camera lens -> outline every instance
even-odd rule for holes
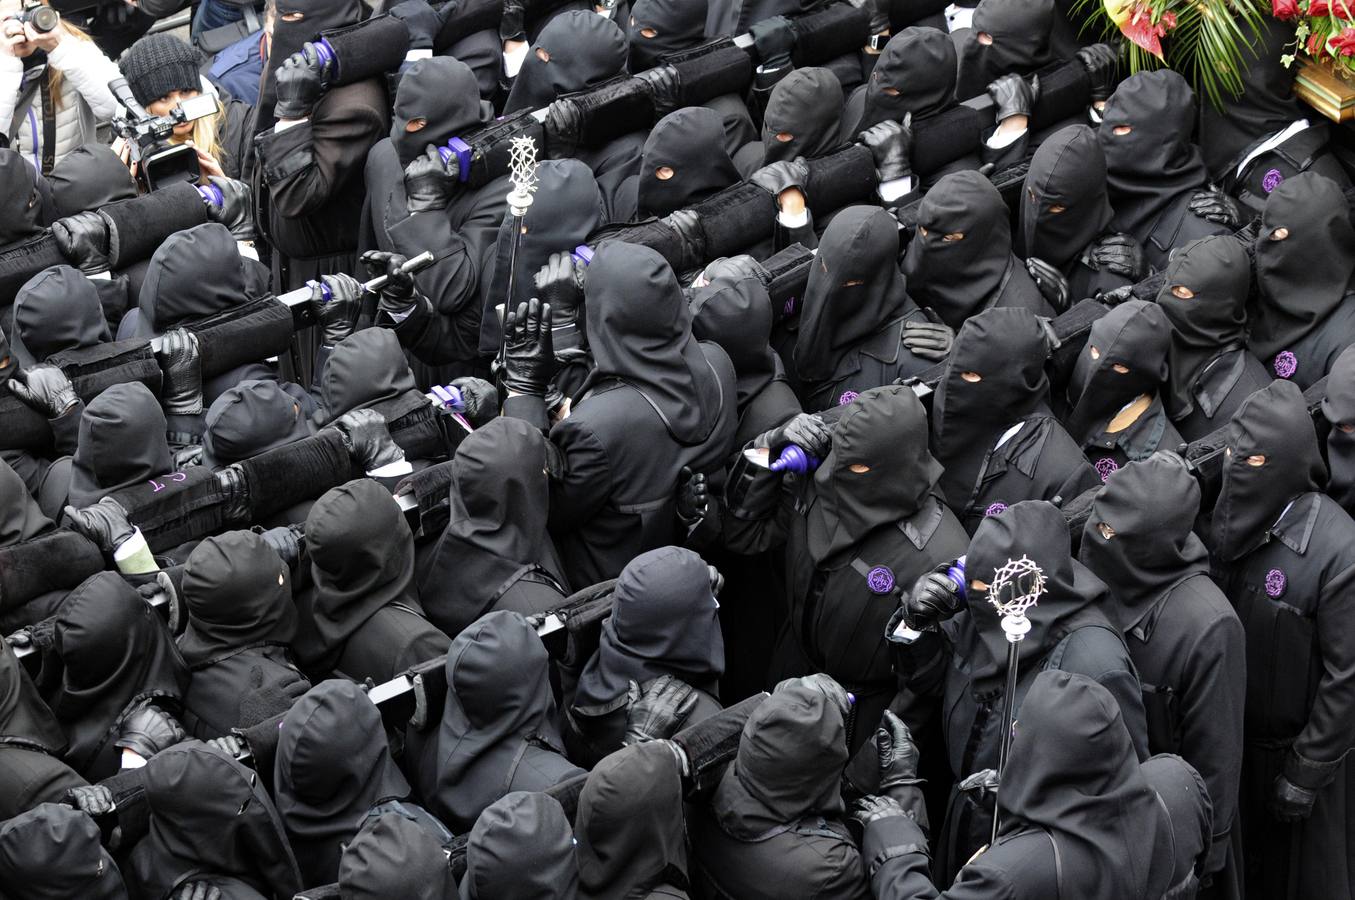
[[[58,27],[60,20],[60,15],[57,10],[49,6],[37,6],[27,11],[27,17],[34,30],[40,33],[49,33]]]

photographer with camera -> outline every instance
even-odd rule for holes
[[[0,121],[7,129],[8,144],[46,174],[56,162],[74,149],[97,139],[96,128],[110,119],[118,106],[107,84],[119,74],[116,65],[107,58],[84,32],[63,20],[58,12],[43,0],[0,0]]]

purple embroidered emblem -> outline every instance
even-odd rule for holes
[[[848,390],[842,393],[839,398],[839,405],[846,405],[856,400],[859,392]]]
[[[1007,504],[1000,502],[996,502],[988,506],[985,512],[985,516],[988,517],[999,515],[1007,509]]]
[[[1276,375],[1281,378],[1288,379],[1292,377],[1297,370],[1298,362],[1296,357],[1292,352],[1285,350],[1276,355],[1273,362],[1273,369]]]
[[[797,298],[793,297],[789,297],[783,304],[783,312],[785,316],[789,316],[794,313],[796,306]]]
[[[1262,180],[1262,186],[1266,193],[1272,192],[1284,179],[1282,173],[1277,169],[1272,168],[1265,173]]]
[[[1284,592],[1287,585],[1287,578],[1284,572],[1278,569],[1272,569],[1267,574],[1265,578],[1265,590],[1267,595],[1272,598],[1279,598]]]
[[[867,575],[868,588],[875,594],[887,594],[893,589],[895,582],[894,575],[888,567],[878,566],[871,569]]]
[[[1110,475],[1117,471],[1119,467],[1115,460],[1109,457],[1105,457],[1097,460],[1094,465],[1103,483],[1108,479]]]

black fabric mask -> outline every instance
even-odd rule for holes
[[[1070,876],[1060,891],[1083,900],[1119,900],[1162,896],[1174,877],[1170,866],[1153,865],[1155,861],[1170,858],[1172,842],[1156,794],[1142,773],[1129,732],[1113,694],[1087,675],[1048,670],[1037,675],[1022,704],[998,802],[1002,815],[1003,836],[1032,828],[1047,831],[1064,857],[1063,871]]]
[[[806,815],[835,817],[844,811],[840,785],[848,749],[842,713],[823,691],[805,685],[797,679],[782,687],[753,711],[742,731],[735,761],[725,772],[710,803],[719,828],[737,840],[754,840],[776,827],[794,823]]]
[[[235,240],[224,225],[207,223],[171,235],[157,249],[151,259],[142,284],[138,302],[140,316],[134,336],[143,337],[161,334],[184,322],[206,317],[241,304],[249,299],[242,262]]]
[[[1278,380],[1252,394],[1238,409],[1228,427],[1220,493],[1215,505],[1210,536],[1210,549],[1223,562],[1235,561],[1256,547],[1289,503],[1302,494],[1319,490],[1327,479],[1317,438],[1300,389],[1290,381]],[[1259,466],[1248,461],[1254,457],[1265,457]]]
[[[637,190],[638,217],[663,216],[675,210],[685,208],[741,180],[740,174],[724,148],[724,127],[719,113],[704,107],[688,107],[668,114],[655,125],[643,147]]]
[[[463,136],[483,126],[492,119],[492,107],[480,99],[475,75],[465,63],[450,57],[434,57],[417,61],[401,76],[394,103],[390,136],[402,168],[423,154],[428,144],[444,147],[452,137]],[[417,119],[425,119],[426,125],[413,131],[406,129],[410,122]]]
[[[1002,75],[1010,73],[1026,74],[1042,68],[1052,58],[1049,44],[1055,12],[1053,0],[981,0],[973,13],[972,28],[955,32],[958,55],[958,79],[955,92],[957,100],[964,101],[984,94],[989,83]],[[977,39],[981,33],[991,36],[991,43],[986,44]]]
[[[370,407],[381,401],[396,398],[416,388],[416,383],[395,332],[385,328],[367,328],[358,331],[343,340],[336,346],[326,362],[320,381],[321,406],[312,417],[316,425],[323,426],[352,410]]]
[[[84,144],[58,160],[48,177],[57,214],[61,218],[85,211],[92,211],[114,202],[136,197],[138,193],[136,184],[128,168],[108,146],[96,144]]]
[[[840,121],[845,102],[840,82],[836,75],[827,68],[809,67],[795,70],[780,80],[771,92],[763,118],[762,137],[764,148],[763,164],[802,157],[812,159],[826,155],[842,145]],[[790,139],[782,141],[777,135],[790,134]]]
[[[341,843],[351,841],[368,809],[385,800],[409,798],[411,788],[392,759],[379,711],[360,687],[347,680],[332,679],[318,684],[292,706],[279,725],[279,740],[274,765],[275,800],[305,884],[333,883],[338,876]]]
[[[255,122],[250,135],[271,130],[275,122],[274,109],[277,100],[275,79],[277,71],[292,54],[301,51],[304,42],[313,41],[322,32],[357,23],[367,16],[361,0],[279,0],[270,40],[267,45],[267,54],[263,62],[259,99],[254,108]]]
[[[717,613],[718,605],[711,592],[709,571],[704,561],[694,551],[676,547],[665,547],[643,553],[626,565],[616,583],[613,613],[603,624],[598,649],[580,675],[574,702],[577,707],[602,707],[626,695],[629,680],[644,684],[663,674],[670,674],[709,694],[716,694],[725,668],[724,644]]]
[[[66,748],[67,741],[56,718],[42,699],[27,672],[7,643],[0,641],[0,747],[8,745],[39,751],[58,758]]]
[[[16,244],[36,236],[42,231],[39,221],[41,206],[36,174],[32,166],[18,152],[5,148],[0,148],[0,245]]]
[[[406,816],[389,813],[370,817],[344,850],[339,869],[339,897],[343,900],[384,900],[389,897],[398,897],[402,900],[458,900],[456,884],[449,865],[447,852],[432,832]]]
[[[44,803],[0,824],[0,883],[15,886],[23,893],[13,895],[24,900],[127,900],[127,893],[117,864],[102,846],[99,826],[88,814],[63,804]]]
[[[1032,158],[1022,193],[1020,215],[1022,256],[1038,257],[1062,269],[1068,267],[1088,244],[1106,231],[1114,216],[1107,192],[1107,170],[1105,157],[1091,128],[1077,124],[1061,130],[1042,143]],[[1053,206],[1065,207],[1060,213],[1051,211]]]
[[[1015,261],[1011,251],[1010,212],[990,180],[974,170],[945,175],[927,192],[918,209],[918,227],[904,257],[903,268],[911,296],[920,305],[934,310],[951,329],[959,329],[966,319],[1000,292]]]
[[[957,334],[933,401],[931,422],[933,452],[946,469],[940,482],[950,506],[959,507],[969,500],[983,460],[999,436],[1011,426],[1038,412],[1047,412],[1049,384],[1043,366],[1048,353],[1043,332],[1033,313],[1021,308],[993,308],[968,319]],[[980,381],[971,382],[964,379],[964,373],[978,374]]]
[[[713,434],[724,413],[724,392],[716,373],[691,334],[690,313],[685,296],[667,261],[657,252],[646,247],[608,241],[599,248],[589,266],[585,292],[585,331],[594,356],[595,369],[581,388],[580,395],[607,378],[619,378],[642,394],[663,420],[672,437],[685,446],[701,444]]]
[[[1323,414],[1332,426],[1327,438],[1327,457],[1331,472],[1326,492],[1347,510],[1355,508],[1355,348],[1348,348],[1337,357],[1328,375],[1326,395],[1322,403]]]
[[[661,57],[699,45],[704,41],[708,6],[706,0],[638,0],[632,5],[627,27],[630,72],[639,72],[658,65]]]
[[[1208,177],[1198,149],[1190,140],[1196,115],[1194,95],[1187,81],[1173,70],[1141,72],[1120,83],[1105,105],[1097,136],[1106,158],[1110,199],[1115,212],[1114,229],[1137,234],[1151,228],[1164,211],[1185,192],[1204,188]],[[1132,128],[1128,134],[1114,134],[1122,125]]]
[[[558,15],[543,27],[532,45],[511,89],[504,108],[505,114],[524,109],[542,109],[562,95],[574,93],[626,73],[627,51],[626,37],[616,23],[589,10],[571,10]]]
[[[296,611],[292,600],[290,570],[260,536],[248,531],[233,531],[204,540],[191,553],[185,565],[180,593],[189,611],[189,623],[178,644],[188,666],[193,667],[222,656],[267,643],[288,645],[296,633]]]
[[[14,302],[14,338],[12,347],[23,366],[31,366],[61,351],[91,347],[111,339],[104,316],[97,289],[92,282],[76,269],[69,266],[61,265],[47,268],[27,281],[19,291]]]
[[[957,74],[956,46],[946,33],[935,28],[917,26],[907,28],[893,36],[880,54],[867,82],[863,117],[856,130],[861,131],[885,121],[900,121],[911,111],[914,120],[931,117],[953,104]]]
[[[1185,416],[1195,407],[1191,389],[1202,369],[1220,353],[1243,346],[1246,339],[1246,303],[1250,288],[1250,265],[1245,248],[1235,237],[1219,235],[1195,240],[1174,252],[1166,268],[1164,283],[1156,299],[1172,325],[1171,346],[1168,357],[1170,378],[1169,407],[1174,417]]]
[[[699,340],[716,342],[729,356],[737,374],[737,398],[740,411],[768,385],[781,374],[780,361],[769,343],[773,322],[771,302],[765,287],[757,277],[731,282],[718,279],[707,287],[698,289],[691,305],[693,335]]]
[[[1206,102],[1201,110],[1200,143],[1209,172],[1220,179],[1230,167],[1236,166],[1246,150],[1261,139],[1289,126],[1306,115],[1293,93],[1296,70],[1284,66],[1280,60],[1294,40],[1294,25],[1263,15],[1260,19],[1261,34],[1253,41],[1246,33],[1239,39],[1250,46],[1242,51],[1246,62],[1240,73],[1242,88],[1239,94],[1225,93],[1221,110]]]
[[[1167,375],[1167,356],[1170,343],[1170,330],[1166,316],[1160,307],[1150,301],[1130,300],[1116,307],[1092,325],[1086,344],[1076,361],[1067,389],[1067,398],[1070,408],[1065,424],[1070,435],[1082,445],[1104,431],[1113,417],[1126,405],[1143,394],[1154,395]],[[1129,370],[1122,373],[1116,366]]]
[[[910,387],[892,386],[864,390],[847,408],[834,427],[832,449],[813,476],[817,501],[808,512],[808,547],[816,565],[821,565],[856,545],[874,530],[900,521],[916,513],[941,478],[942,468],[928,450],[928,429],[925,411]],[[853,465],[865,465],[869,471],[853,472]]]
[[[845,357],[868,338],[912,308],[897,263],[899,244],[897,221],[880,207],[855,206],[839,211],[823,234],[806,288],[794,358],[800,377],[810,383],[830,380]]]
[[[460,900],[493,900],[510,897],[520,900],[574,900],[578,890],[578,869],[571,826],[561,806],[554,798],[542,793],[513,792],[498,800],[483,812],[472,829],[466,850],[466,872],[461,885]]]
[[[114,385],[103,392],[86,406],[80,420],[77,447],[73,460],[69,497],[70,504],[78,508],[90,506],[109,493],[171,472],[173,464],[166,438],[167,422],[161,406],[149,389],[138,381]]]
[[[1268,196],[1255,245],[1255,268],[1260,302],[1253,317],[1250,338],[1252,350],[1265,361],[1320,327],[1326,318],[1341,304],[1355,277],[1355,231],[1340,188],[1326,177],[1308,171],[1285,180]]]
[[[0,506],[0,547],[13,546],[53,530],[55,526],[42,512],[20,477],[5,460],[0,459],[0,497],[4,498]]]
[[[1159,451],[1145,460],[1130,461],[1107,480],[1095,498],[1081,539],[1079,560],[1108,585],[1115,600],[1105,610],[1121,631],[1128,632],[1151,608],[1152,603],[1177,584],[1192,576],[1210,573],[1207,548],[1192,531],[1202,498],[1199,484],[1178,455]]]
[[[662,884],[674,869],[685,878],[687,867],[681,781],[676,755],[662,742],[652,741],[625,747],[603,759],[591,772],[580,794],[575,825],[581,898],[585,900],[617,900],[648,895],[647,891]]]
[[[203,464],[214,468],[224,466],[308,437],[312,434],[307,412],[314,404],[309,395],[297,386],[268,380],[246,380],[222,393],[206,411]]]

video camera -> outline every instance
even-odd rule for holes
[[[21,11],[6,17],[31,25],[33,30],[41,34],[49,33],[57,28],[60,23],[60,14],[58,10],[34,0],[26,0]]]
[[[133,161],[137,162],[137,179],[147,192],[167,185],[186,181],[194,184],[201,178],[201,171],[194,146],[169,142],[175,126],[217,113],[216,98],[209,93],[183,100],[165,116],[153,116],[138,103],[125,78],[119,77],[109,82],[109,88],[126,112],[113,118],[113,130],[129,143]]]

